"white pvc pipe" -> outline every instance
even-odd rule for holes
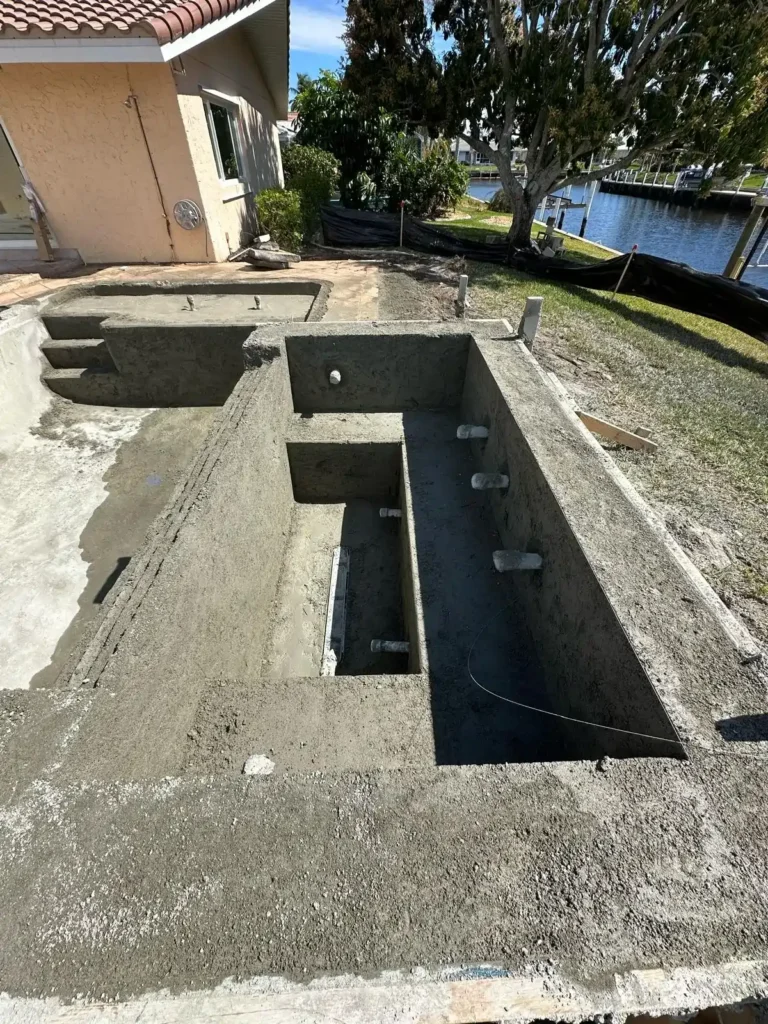
[[[485,427],[477,425],[463,424],[458,426],[456,435],[458,439],[487,439],[489,435],[489,430]]]
[[[529,349],[532,349],[533,344],[540,321],[543,300],[542,297],[531,296],[526,299],[524,310],[518,328],[519,335],[523,338],[524,342]]]
[[[334,369],[330,372],[329,377],[329,383],[334,386],[341,384],[341,375],[339,371]]]
[[[517,570],[535,570],[542,568],[542,560],[541,556],[537,554],[510,550],[498,550],[493,552],[493,563],[497,571],[501,572]]]
[[[409,642],[403,641],[372,640],[370,647],[372,653],[409,653],[410,646]]]
[[[501,489],[506,489],[509,485],[509,477],[504,474],[500,474],[474,473],[471,479],[471,487],[476,490]]]

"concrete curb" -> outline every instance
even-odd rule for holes
[[[80,1001],[68,1006],[53,998],[44,1000],[0,997],[0,1020],[22,1024],[98,1024],[107,1019],[117,1024],[207,1024],[237,1018],[238,1024],[325,1024],[330,1021],[346,1024],[421,1024],[426,1021],[474,1024],[485,1021],[523,1022],[538,1019],[573,1022],[602,1016],[618,1024],[635,1014],[689,1016],[702,1006],[734,1008],[757,1001],[764,995],[768,961],[724,963],[708,967],[627,971],[593,988],[580,985],[551,968],[520,976],[490,964],[436,970],[392,971],[368,981],[349,975],[303,984],[267,977],[241,983],[227,982],[216,989],[173,996],[163,992],[122,1003],[89,1003]]]

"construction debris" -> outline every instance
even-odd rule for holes
[[[263,267],[269,269],[282,269],[301,261],[300,256],[279,249],[275,251],[267,248],[249,248],[244,251],[238,259],[258,267]]]

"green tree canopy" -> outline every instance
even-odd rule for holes
[[[343,85],[338,75],[328,71],[321,71],[319,77],[305,86],[296,98],[295,105],[297,112],[297,140],[300,144],[326,150],[334,155],[339,162],[341,191],[343,198],[357,175],[367,175],[379,189],[385,185],[388,167],[398,139],[398,124],[396,118],[373,105],[363,101],[351,90]]]
[[[292,90],[293,96],[291,106],[291,111],[296,111],[298,98],[303,91],[311,87],[313,80],[311,76],[308,73],[300,72],[297,75],[297,81],[296,85]]]
[[[370,102],[436,132],[459,136],[495,162],[514,213],[512,236],[516,244],[527,244],[535,209],[545,194],[558,185],[582,184],[628,165],[646,153],[674,153],[711,163],[724,161],[730,171],[739,162],[759,159],[768,150],[768,0],[434,0],[430,8],[421,0],[347,0],[347,84]],[[591,156],[614,149],[619,141],[630,147],[624,158],[587,172]],[[525,180],[512,173],[512,149],[527,148]]]

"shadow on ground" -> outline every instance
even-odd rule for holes
[[[743,741],[750,741],[755,742],[768,741],[768,714],[743,715],[721,720],[716,723],[718,731],[724,740],[732,742]]]

